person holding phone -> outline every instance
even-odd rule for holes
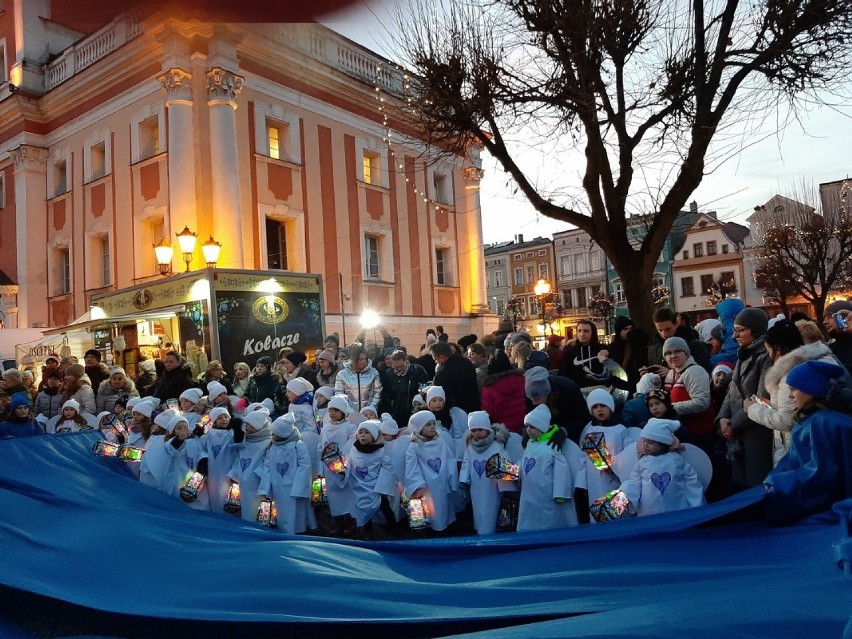
[[[852,317],[852,301],[846,300],[837,300],[826,306],[823,317],[823,324],[829,336],[829,348],[848,371],[852,372],[852,333],[849,329],[849,322]]]

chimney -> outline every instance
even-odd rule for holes
[[[689,209],[691,213],[697,213],[698,211],[698,206],[697,201],[693,200],[689,205]]]
[[[523,234],[515,234],[514,239],[516,244],[520,244],[524,242],[524,239]]]

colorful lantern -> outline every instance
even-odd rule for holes
[[[277,509],[274,500],[269,499],[265,499],[260,502],[258,507],[256,520],[258,524],[270,527],[272,528],[277,527]]]
[[[321,456],[321,460],[331,472],[342,475],[345,474],[346,466],[346,459],[341,453],[338,444],[334,442],[331,442],[324,447]]]
[[[311,500],[314,505],[324,505],[328,503],[328,495],[326,482],[324,477],[313,479],[311,493]]]
[[[519,506],[519,501],[516,495],[504,493],[501,498],[498,514],[497,527],[497,532],[513,532],[517,530]]]
[[[590,505],[590,514],[595,520],[600,523],[617,520],[623,518],[628,512],[630,504],[625,494],[620,490],[614,490],[599,498]]]
[[[241,509],[240,488],[238,483],[232,483],[229,489],[227,498],[223,508],[224,511],[233,514],[239,512]]]
[[[428,518],[427,507],[422,499],[415,499],[413,498],[408,501],[408,510],[409,524],[410,528],[414,530],[423,528],[428,526]]]
[[[205,480],[205,476],[196,471],[189,474],[189,475],[184,486],[180,488],[180,496],[185,502],[190,503],[196,501],[198,494],[203,488]]]
[[[597,469],[602,471],[609,470],[612,463],[612,456],[607,447],[604,433],[600,432],[593,432],[586,435],[582,443],[581,448]]]
[[[485,472],[487,478],[505,481],[511,481],[519,479],[519,466],[499,453],[496,453],[487,459]]]
[[[94,454],[98,456],[116,457],[122,445],[104,440],[94,442],[92,449]]]
[[[117,456],[124,461],[140,461],[145,452],[145,449],[135,447],[126,445],[122,445],[119,450]]]
[[[203,428],[205,435],[209,432],[212,427],[210,414],[208,413],[203,415],[197,425]]]

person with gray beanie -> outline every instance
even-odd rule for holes
[[[734,488],[739,490],[760,484],[772,468],[772,453],[773,431],[750,419],[743,404],[745,400],[757,395],[760,389],[764,388],[764,377],[771,364],[764,342],[764,337],[768,327],[768,317],[763,310],[755,308],[744,308],[734,318],[734,336],[738,344],[738,359],[727,394],[717,418],[721,433],[728,443],[728,459],[731,465],[731,480]]]
[[[580,434],[587,420],[586,404],[579,386],[571,379],[556,375],[550,375],[547,369],[541,366],[536,366],[528,369],[524,374],[525,382],[525,390],[529,405],[533,407],[542,404],[547,405],[551,412],[552,423],[558,425],[573,442],[578,443]]]

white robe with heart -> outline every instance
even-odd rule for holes
[[[180,488],[184,486],[188,478],[196,469],[200,460],[208,457],[199,438],[191,437],[181,443],[179,448],[175,449],[171,440],[165,443],[164,449],[168,460],[161,484],[161,489],[165,493],[180,499]],[[203,488],[198,493],[196,500],[187,504],[193,509],[207,511],[211,509],[207,490]]]
[[[211,511],[220,514],[224,513],[224,508],[231,482],[227,475],[233,466],[237,451],[233,441],[233,431],[229,429],[220,429],[212,428],[200,439],[208,456],[208,475],[205,488],[208,492],[211,506]]]
[[[373,518],[380,506],[381,496],[377,489],[377,482],[384,466],[391,466],[391,461],[387,456],[383,447],[371,453],[361,452],[354,445],[347,458],[347,465],[345,478],[353,493],[354,503],[352,514],[358,526],[363,526]]]
[[[590,504],[597,499],[618,488],[622,480],[610,469],[598,469],[588,457],[585,461],[585,481],[588,492],[588,499]],[[612,458],[619,454],[628,444],[635,442],[627,428],[622,425],[602,426],[589,423],[583,430],[580,437],[581,448],[586,436],[595,433],[603,433],[605,445]]]
[[[569,463],[562,452],[554,450],[548,442],[530,440],[527,445],[523,458],[520,463],[521,485],[521,492],[518,517],[518,532],[562,528],[578,525],[578,519],[573,499],[574,481]]]
[[[271,442],[270,438],[262,441],[254,442],[245,441],[241,443],[232,445],[236,452],[236,457],[227,477],[240,484],[241,518],[245,521],[256,522],[258,508],[260,501],[257,491],[261,480],[255,472],[264,463],[264,459]]]
[[[425,488],[424,504],[428,514],[429,526],[436,531],[444,530],[447,526],[455,521],[455,511],[452,494],[458,489],[458,470],[455,451],[440,436],[426,442],[412,441],[406,450],[406,463],[405,492],[410,497],[419,488]]]
[[[327,417],[320,435],[320,441],[317,449],[320,460],[317,470],[319,476],[325,476],[328,496],[328,505],[331,516],[336,517],[351,514],[354,509],[354,498],[351,487],[346,483],[344,475],[331,472],[321,460],[322,450],[331,442],[337,443],[341,453],[344,457],[348,456],[353,443],[356,426],[348,421],[333,423]]]
[[[668,512],[702,505],[705,503],[703,486],[693,466],[679,452],[670,452],[656,456],[644,455],[638,459],[629,478],[621,484],[621,489],[639,516]]]
[[[468,484],[472,504],[475,529],[479,535],[491,534],[495,533],[501,498],[501,492],[505,490],[517,490],[516,482],[502,481],[487,478],[485,471],[487,460],[498,452],[503,456],[507,456],[504,446],[498,442],[493,442],[490,446],[482,452],[477,452],[470,444],[466,447],[463,458],[459,478],[459,484]]]
[[[260,480],[258,494],[274,499],[277,512],[277,528],[286,534],[295,534],[304,532],[310,527],[315,527],[309,516],[311,485],[312,478],[310,456],[306,446],[300,440],[287,443],[273,443],[264,458],[264,463],[255,471]]]

